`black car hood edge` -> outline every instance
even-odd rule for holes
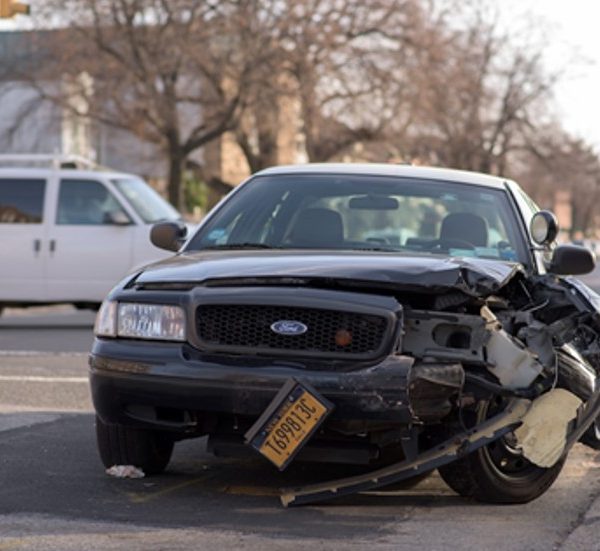
[[[373,252],[305,251],[291,251],[248,250],[243,251],[211,251],[184,253],[151,265],[141,272],[135,281],[135,285],[185,283],[202,284],[217,284],[221,280],[250,280],[313,279],[348,280],[368,284],[419,290],[423,292],[435,293],[454,289],[473,296],[488,296],[505,285],[517,274],[524,272],[522,264],[470,257],[457,257],[406,255]]]

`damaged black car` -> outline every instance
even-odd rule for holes
[[[482,174],[410,166],[345,164],[280,167],[262,171],[239,186],[209,214],[193,235],[186,238],[184,226],[175,222],[156,223],[150,235],[155,245],[178,253],[125,278],[107,297],[98,315],[90,364],[98,448],[105,466],[132,464],[153,475],[167,468],[176,441],[208,435],[208,448],[220,456],[246,450],[262,456],[280,470],[297,461],[339,462],[369,465],[364,474],[282,491],[284,506],[315,502],[416,477],[437,469],[446,483],[459,494],[492,503],[524,503],[545,493],[559,474],[571,447],[577,442],[600,448],[600,297],[573,276],[594,270],[593,254],[581,246],[556,244],[558,224],[550,211],[540,211],[515,182]]]

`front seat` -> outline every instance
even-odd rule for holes
[[[440,241],[450,241],[466,242],[477,247],[486,247],[488,242],[488,230],[486,220],[480,216],[467,212],[449,213],[443,220],[440,232]]]
[[[343,245],[344,239],[344,232],[342,218],[338,212],[324,208],[309,208],[299,212],[288,240],[290,246],[312,248],[339,248]]]

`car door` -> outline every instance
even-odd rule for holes
[[[83,178],[62,178],[59,183],[56,213],[54,223],[49,229],[49,252],[47,278],[49,300],[76,302],[99,302],[120,279],[127,274],[132,262],[133,232],[132,220],[119,201],[102,181]]]
[[[44,178],[0,177],[0,302],[40,302],[46,299],[45,275],[47,255],[43,248],[43,242],[45,235],[45,209],[48,181]]]

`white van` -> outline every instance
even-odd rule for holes
[[[46,158],[54,165],[48,168],[1,167],[16,156],[0,155],[0,312],[3,307],[59,303],[71,303],[78,307],[94,307],[100,303],[111,288],[126,274],[150,262],[166,257],[169,253],[154,247],[149,240],[150,226],[158,220],[181,220],[181,215],[141,179],[133,174],[81,169],[74,163],[48,156],[23,156],[23,160]]]

